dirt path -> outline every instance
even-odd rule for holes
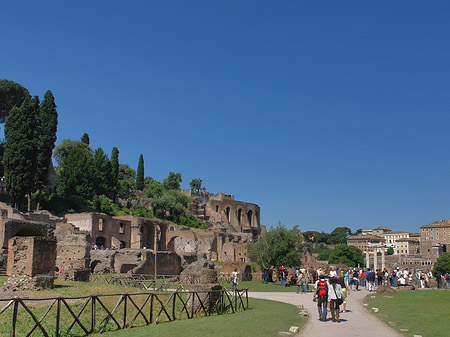
[[[249,296],[255,298],[273,300],[296,305],[303,305],[310,315],[306,325],[297,336],[314,337],[342,336],[351,337],[355,336],[368,337],[396,337],[403,336],[394,330],[388,327],[372,315],[363,307],[362,300],[368,293],[365,289],[357,292],[353,291],[350,292],[347,308],[350,312],[340,313],[341,323],[336,323],[332,322],[330,313],[328,312],[327,321],[323,322],[318,320],[317,304],[312,301],[312,293],[308,294],[304,294],[272,292],[268,293],[258,292],[250,292]],[[285,331],[290,330],[287,326]]]

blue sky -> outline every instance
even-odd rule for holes
[[[386,226],[395,229],[418,231],[419,226],[450,216],[450,38],[450,3],[445,1],[324,1],[130,1],[9,1],[0,3],[1,28],[0,78],[18,82],[42,98],[48,88],[54,93],[59,113],[58,144],[65,138],[79,139],[85,131],[90,135],[92,148],[101,147],[109,154],[115,145],[120,150],[120,161],[136,168],[140,153],[144,155],[146,175],[162,181],[171,171],[183,173],[183,188],[194,178],[201,178],[209,191],[233,193],[240,200],[257,203],[261,208],[261,222],[269,227],[281,221],[289,227],[298,224],[301,229],[330,231],[337,226],[348,226],[353,229]]]

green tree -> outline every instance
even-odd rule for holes
[[[448,253],[444,253],[441,257],[440,256],[437,260],[434,265],[433,269],[433,273],[439,272],[443,275],[447,273],[450,273],[450,252],[446,252]]]
[[[45,94],[39,111],[38,120],[38,138],[37,167],[36,184],[35,188],[39,190],[38,209],[40,204],[41,189],[46,186],[49,168],[51,164],[52,152],[55,146],[58,120],[58,116],[55,101],[52,93],[49,89]]]
[[[330,236],[330,234],[322,232],[314,231],[304,231],[306,232],[302,232],[302,234],[306,242],[319,243],[327,243],[328,240]]]
[[[112,169],[113,179],[114,188],[113,189],[113,200],[115,203],[116,199],[118,187],[119,173],[119,151],[117,147],[113,147],[111,157],[111,161],[110,159]]]
[[[57,171],[58,173],[58,179],[59,183],[57,189],[58,194],[66,198],[73,196],[77,196],[87,200],[92,200],[95,193],[93,167],[93,159],[91,155],[86,152],[82,146],[77,146],[70,148],[66,154],[60,158],[60,163]]]
[[[151,177],[146,177],[144,181],[144,192],[148,198],[160,197],[162,194],[164,189],[162,184],[158,181],[154,179]]]
[[[144,161],[142,153],[139,158],[137,170],[136,179],[136,189],[142,191],[144,190]]]
[[[360,249],[354,246],[348,246],[343,244],[341,245],[337,245],[331,252],[329,258],[329,264],[344,264],[349,267],[356,267],[364,264],[364,259],[362,253]]]
[[[95,149],[93,160],[93,174],[95,194],[99,196],[99,195],[112,196],[113,194],[114,184],[113,171],[111,163],[108,157],[104,152],[102,148]]]
[[[196,179],[192,179],[192,180],[189,184],[191,189],[194,190],[201,190],[202,188],[202,179],[198,178],[194,178]]]
[[[126,164],[119,164],[119,169],[118,192],[118,196],[122,199],[126,200],[128,207],[130,203],[134,198],[134,193],[135,185],[136,171]]]
[[[393,255],[394,254],[394,250],[393,247],[388,247],[387,251],[387,255]]]
[[[181,173],[178,173],[170,172],[167,178],[163,180],[163,183],[164,189],[169,190],[176,190],[180,189],[180,185],[182,181],[182,177]]]
[[[62,159],[68,156],[69,152],[74,148],[78,148],[84,152],[86,156],[92,157],[93,155],[93,150],[86,144],[78,140],[65,139],[57,146],[56,147],[53,156],[58,164],[59,165]]]
[[[328,244],[345,244],[347,243],[347,239],[352,233],[350,228],[346,227],[337,227],[330,233],[330,237],[327,239]]]
[[[284,266],[293,267],[301,264],[302,250],[302,238],[299,227],[295,226],[291,229],[287,229],[285,225],[279,223],[277,227],[271,229],[263,236],[254,241],[248,242],[247,247],[248,254],[251,260],[259,264],[262,269],[266,268],[284,265]]]
[[[173,190],[167,190],[162,193],[162,195],[152,199],[151,204],[154,214],[160,218],[171,220],[176,222],[180,216],[185,215],[190,202],[190,198],[184,195]]]
[[[6,80],[0,80],[0,123],[5,122],[6,117],[9,111],[14,107],[20,107],[25,99],[30,99],[31,97],[29,92],[26,88],[19,84],[12,81]]]
[[[86,133],[85,132],[81,138],[81,142],[87,145],[88,147],[90,144],[90,139],[88,134]]]
[[[20,107],[14,107],[10,110],[6,119],[5,128],[5,138],[6,140],[4,158],[4,164],[6,184],[6,189],[15,201],[16,206],[20,204],[26,193],[30,196],[34,186],[34,180],[36,175],[37,161],[37,140],[36,136],[37,122],[36,110],[39,105],[37,98],[26,98]]]

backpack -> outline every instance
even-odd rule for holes
[[[319,296],[323,298],[323,297],[327,297],[328,293],[328,285],[326,280],[319,280],[318,283],[318,292]]]
[[[446,273],[445,278],[447,281],[450,280],[450,276],[449,273]]]

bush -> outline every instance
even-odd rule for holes
[[[443,275],[449,272],[450,272],[450,252],[446,252],[448,253],[444,253],[441,257],[439,257],[434,265],[433,272],[434,273],[438,272],[438,271]]]
[[[209,228],[207,226],[202,224],[202,222],[196,218],[191,214],[185,216],[181,216],[177,219],[176,223],[183,226],[199,228],[205,229]]]

